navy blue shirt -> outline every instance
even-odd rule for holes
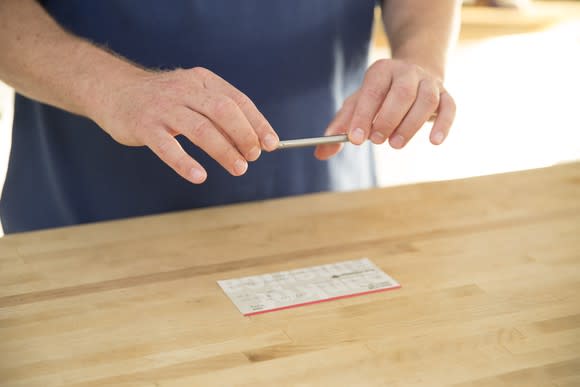
[[[163,69],[205,67],[221,76],[250,97],[283,139],[321,135],[344,99],[360,85],[366,68],[375,0],[296,0],[290,1],[234,0],[122,0],[108,1],[86,0],[46,0],[41,2],[48,12],[65,28],[146,67]],[[184,180],[163,163],[146,147],[133,148],[120,145],[90,120],[29,99],[16,94],[12,143],[7,176],[0,203],[0,215],[5,232],[10,233],[111,219],[331,190],[350,190],[372,186],[375,181],[370,146],[347,146],[339,156],[324,162],[314,159],[312,148],[264,153],[243,177],[233,177],[197,147],[180,138],[183,148],[208,170],[208,179],[203,185],[194,185]]]

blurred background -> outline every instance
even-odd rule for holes
[[[454,97],[458,107],[456,120],[447,141],[440,147],[432,147],[428,141],[429,128],[424,128],[408,146],[398,151],[385,147],[376,148],[380,183],[385,186],[423,181],[451,179],[547,166],[562,162],[580,159],[580,1],[477,0],[469,3],[490,4],[496,7],[464,5],[462,12],[462,26],[459,44],[451,56],[447,72],[446,87]],[[388,46],[381,27],[376,23],[373,60],[389,54]]]
[[[462,11],[462,29],[459,43],[450,58],[446,87],[455,98],[458,106],[457,118],[451,133],[444,145],[435,148],[428,143],[428,128],[424,128],[404,150],[393,150],[387,146],[377,147],[376,154],[380,184],[384,186],[467,177],[547,166],[562,162],[580,159],[580,1],[476,0],[465,2]],[[0,187],[4,180],[10,143],[13,93],[11,89],[0,83]],[[389,49],[380,22],[380,9],[377,7],[373,47],[369,63],[377,59],[389,56]]]

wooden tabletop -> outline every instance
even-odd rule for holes
[[[348,193],[330,193],[14,235],[0,239],[0,386],[236,386],[335,386],[580,386],[580,162],[537,170],[463,180]],[[334,262],[366,256],[403,285],[401,289],[244,318],[215,284],[219,280]]]

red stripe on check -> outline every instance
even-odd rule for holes
[[[401,285],[397,285],[392,287],[372,290],[363,292],[334,297],[313,301],[285,306],[271,309],[254,312],[244,314],[244,316],[251,316],[261,314],[293,308],[303,306],[316,304],[324,302],[342,299],[354,297],[369,294],[387,291],[391,290],[395,290],[401,288]]]

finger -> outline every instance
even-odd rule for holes
[[[385,98],[391,82],[391,72],[385,70],[387,61],[378,61],[368,69],[364,80],[359,92],[359,95],[349,128],[349,138],[352,143],[359,145],[363,143],[368,137],[370,133],[373,121]]]
[[[419,81],[416,73],[405,73],[400,76],[395,78],[389,90],[385,100],[373,124],[371,137],[371,141],[376,144],[382,144],[386,139],[390,137],[394,130],[398,127],[413,104],[416,98]]]
[[[397,149],[402,148],[417,132],[432,115],[436,111],[439,104],[439,86],[433,81],[425,79],[420,82],[416,100],[415,101],[403,120],[393,134],[390,136],[389,141],[392,147]]]
[[[261,149],[258,137],[254,130],[243,113],[232,99],[222,94],[218,94],[212,91],[204,90],[200,92],[194,93],[189,97],[188,106],[192,111],[200,113],[216,125],[222,129],[225,134],[231,139],[240,153],[249,161],[254,161],[261,155]]]
[[[279,137],[270,124],[258,109],[250,98],[225,80],[207,69],[198,70],[198,74],[202,72],[201,76],[205,79],[205,87],[224,94],[230,98],[236,103],[243,113],[259,138],[262,148],[268,151],[272,151],[277,149],[279,141]]]
[[[223,90],[229,97],[233,99],[244,114],[253,128],[258,137],[263,149],[267,151],[272,151],[277,149],[279,141],[279,137],[270,124],[251,100],[251,99],[233,87],[228,90]]]
[[[346,100],[342,108],[337,113],[329,125],[325,132],[325,135],[330,135],[343,134],[347,132],[349,123],[351,122],[353,113],[355,108],[357,95],[353,95]],[[340,152],[344,145],[339,143],[340,144],[326,144],[317,146],[314,153],[315,157],[321,160],[326,160]]]
[[[168,124],[174,130],[184,135],[193,143],[199,147],[226,169],[231,174],[235,176],[239,176],[244,174],[248,167],[247,161],[219,130],[207,118],[196,112],[183,108],[184,109],[174,111],[171,115]]]
[[[430,140],[432,144],[439,145],[446,139],[452,124],[455,118],[456,110],[456,105],[452,97],[444,90],[441,94],[437,115],[430,134]]]
[[[207,179],[207,173],[203,167],[186,153],[176,139],[168,132],[164,130],[160,130],[150,139],[148,146],[161,160],[181,176],[187,180],[195,184],[201,184]]]

